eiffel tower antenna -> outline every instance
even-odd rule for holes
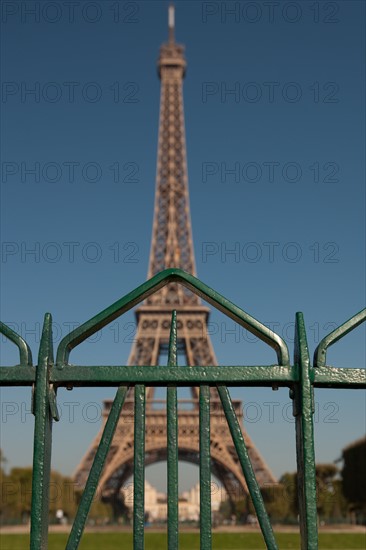
[[[161,46],[158,64],[158,72],[161,82],[160,112],[154,216],[148,274],[148,278],[167,268],[179,268],[196,275],[189,202],[183,99],[183,82],[186,66],[183,46],[176,43],[174,36],[174,7],[169,5],[169,41]],[[170,283],[139,306],[136,311],[137,329],[128,364],[133,365],[155,366],[159,364],[159,358],[167,347],[169,340],[172,309],[176,309],[178,313],[178,348],[185,356],[187,366],[216,366],[217,362],[208,332],[209,308],[203,305],[199,297],[176,283]],[[99,484],[99,491],[105,500],[114,503],[118,502],[120,488],[133,472],[133,391],[125,403],[103,474]],[[223,414],[216,390],[212,388],[211,411],[211,445],[212,471],[220,479],[229,495],[238,495],[238,490],[247,492],[245,481],[228,428],[223,424]],[[146,416],[145,461],[146,465],[166,459],[167,447],[166,420],[166,410],[154,408],[154,387],[146,391]],[[198,388],[191,388],[192,397],[190,410],[181,409],[178,436],[179,459],[198,464],[199,460],[198,431],[199,425]],[[243,433],[254,470],[260,485],[274,483],[275,479],[243,428]],[[80,487],[84,485],[101,436],[101,430],[78,469],[75,478]],[[238,400],[233,403],[241,426],[243,420],[242,403]],[[105,401],[104,423],[111,406],[111,400]]]
[[[171,44],[175,42],[175,35],[174,37],[175,31],[175,8],[173,4],[169,4],[168,16],[169,36],[169,43]]]

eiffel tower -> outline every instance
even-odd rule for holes
[[[183,80],[186,69],[184,46],[175,43],[174,6],[169,6],[169,41],[161,46],[158,64],[158,72],[161,82],[160,114],[155,203],[152,240],[148,274],[148,278],[167,268],[179,268],[196,275],[189,204],[183,101]],[[185,354],[187,366],[216,366],[217,362],[207,329],[209,308],[203,305],[199,297],[176,283],[171,283],[157,293],[152,295],[136,310],[137,332],[128,361],[129,365],[157,365],[168,344],[172,309],[178,310],[178,343],[181,354]],[[123,485],[133,473],[133,389],[126,400],[99,485],[98,492],[104,501],[111,503],[117,512],[120,492]],[[216,390],[211,389],[211,444],[212,472],[222,483],[230,499],[238,498],[248,492],[246,484],[226,422]],[[145,458],[146,465],[166,460],[167,452],[166,409],[154,407],[154,388],[149,388],[147,392]],[[199,444],[198,439],[199,423],[198,388],[191,388],[192,398],[187,409],[187,400],[179,411],[178,443],[180,460],[199,464]],[[277,482],[242,426],[250,458],[260,487]],[[102,429],[77,469],[75,480],[80,487],[84,486],[101,437]],[[233,400],[234,407],[239,421],[243,427],[242,401]],[[108,399],[104,403],[104,424],[107,418],[112,402]]]

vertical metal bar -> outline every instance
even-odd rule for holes
[[[79,504],[77,512],[69,537],[65,550],[77,550],[85,527],[85,524],[92,502],[110,447],[120,416],[121,411],[128,391],[128,387],[120,387],[117,391],[107,420],[104,429],[91,469]]]
[[[133,523],[133,538],[134,550],[144,550],[144,508],[145,474],[145,393],[145,385],[137,384],[135,388],[134,429],[134,500]]]
[[[35,417],[32,486],[32,500],[30,550],[47,550],[48,546],[49,495],[51,455],[52,433],[52,418],[50,413],[49,398],[48,370],[53,361],[52,326],[52,317],[48,312],[45,316],[39,351],[38,364],[36,371],[36,378],[33,409]]]
[[[301,550],[318,550],[318,542],[317,512],[316,491],[316,479],[313,422],[313,389],[310,378],[310,362],[303,314],[299,312],[296,315],[295,344],[295,364],[299,370],[300,383],[295,385],[294,400],[294,414],[296,418],[296,445],[298,482],[301,546]]]
[[[243,435],[233,407],[229,392],[226,386],[218,386],[218,391],[231,434],[249,491],[258,519],[266,545],[268,550],[277,550],[278,548],[271,525],[255,475],[249,456]]]
[[[178,422],[177,399],[177,390],[176,386],[171,386],[167,388],[167,456],[168,498],[168,549],[178,550],[179,546],[178,528],[179,508],[178,481]],[[172,316],[169,346],[168,366],[177,366],[177,334],[176,311],[173,311]]]
[[[212,546],[211,506],[211,475],[210,442],[210,387],[204,385],[200,387],[199,402],[199,433],[200,455],[200,550],[211,550]]]

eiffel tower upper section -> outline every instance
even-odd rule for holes
[[[169,6],[169,41],[161,46],[158,64],[158,73],[161,80],[161,90],[156,187],[153,230],[148,275],[148,279],[164,269],[174,267],[183,269],[189,273],[196,274],[192,235],[189,200],[185,134],[183,96],[183,82],[186,66],[183,46],[175,42],[174,30],[174,6]],[[146,304],[166,306],[185,306],[200,305],[200,299],[180,286],[171,284],[147,300]]]

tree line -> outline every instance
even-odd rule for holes
[[[338,522],[343,521],[348,517],[349,505],[342,488],[342,481],[339,476],[339,470],[335,464],[318,464],[316,468],[317,498],[317,508],[320,521],[329,522]],[[284,473],[277,484],[260,488],[266,509],[272,522],[285,523],[297,523],[299,514],[298,498],[297,473]],[[256,514],[250,496],[246,496],[232,503],[226,502],[222,503],[220,511],[226,520],[235,516],[236,523],[245,523]]]
[[[0,448],[0,524],[7,524],[28,523],[30,518],[31,508],[32,482],[32,467],[13,467],[6,475],[4,467],[6,460]],[[58,521],[56,514],[58,510],[62,510],[63,516],[66,520],[71,519],[75,516],[81,495],[72,479],[55,471],[51,471],[49,486],[49,511],[50,523]],[[89,520],[97,522],[102,521],[109,521],[112,516],[111,508],[97,499],[94,500],[89,516]]]
[[[366,438],[355,442],[343,450],[343,469],[341,470],[334,464],[316,464],[317,506],[319,521],[328,523],[346,520],[366,525]],[[30,519],[32,487],[32,467],[13,467],[7,475],[4,466],[6,462],[0,448],[0,523],[27,523]],[[284,473],[278,483],[261,488],[262,495],[268,514],[273,522],[297,523],[299,514],[298,501],[297,473]],[[49,501],[50,522],[57,521],[57,511],[62,509],[64,518],[71,519],[75,516],[81,493],[71,478],[52,471],[50,476]],[[220,519],[244,523],[248,521],[248,516],[254,516],[255,512],[249,494],[238,499],[222,501],[220,508]],[[100,522],[107,522],[118,519],[115,514],[128,518],[128,510],[121,493],[119,497],[119,506],[111,506],[102,502],[96,496],[89,515],[89,521]]]

